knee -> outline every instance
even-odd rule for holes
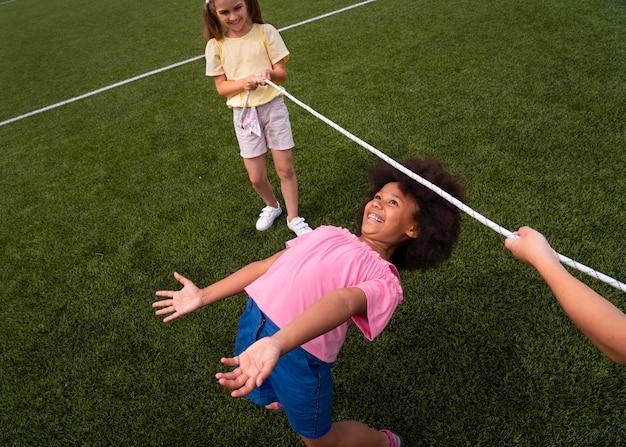
[[[253,186],[260,186],[268,183],[268,179],[267,172],[262,170],[254,169],[247,169],[248,176],[249,180]]]
[[[281,181],[290,181],[294,180],[296,176],[295,171],[293,164],[286,164],[284,165],[276,166],[276,170],[277,174]]]
[[[257,188],[261,188],[269,183],[267,176],[249,176],[249,179],[252,185],[255,189]]]

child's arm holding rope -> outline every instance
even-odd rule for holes
[[[256,90],[259,84],[258,81],[258,75],[251,75],[238,80],[228,80],[226,75],[213,76],[217,93],[222,97],[229,98],[243,91],[247,91]]]
[[[571,320],[592,342],[596,347],[616,363],[626,365],[626,315],[619,309],[586,285],[570,274],[560,262],[557,254],[551,247],[543,235],[528,227],[522,227],[516,234],[519,238],[510,238],[505,240],[505,246],[512,252],[515,257],[536,269],[548,285],[566,314]]]

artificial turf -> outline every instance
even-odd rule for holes
[[[205,286],[249,262],[278,252],[292,234],[282,223],[261,234],[253,226],[262,204],[249,186],[236,146],[230,115],[199,60],[0,127],[0,394],[0,444],[8,446],[116,445],[301,446],[284,418],[232,398],[213,380],[221,356],[231,354],[242,295],[164,326],[150,307],[156,290],[177,287],[171,273],[176,270]],[[545,233],[557,251],[624,282],[626,212],[626,5],[623,1],[380,0],[282,32],[291,53],[287,91],[396,160],[411,156],[439,158],[465,180],[468,205],[510,230],[528,224]],[[537,274],[511,257],[498,235],[466,215],[459,245],[450,261],[434,271],[403,274],[405,300],[385,332],[372,343],[352,330],[336,365],[335,418],[357,420],[401,433],[409,446],[548,446],[621,445],[626,441],[626,370],[608,360],[569,322]],[[176,1],[130,2],[49,1],[35,7],[26,0],[0,3],[0,122],[201,54],[201,3]],[[296,146],[294,157],[300,185],[300,211],[313,226],[332,224],[354,229],[352,221],[367,184],[363,169],[377,158],[289,101]],[[352,4],[347,1],[294,2],[262,0],[264,19],[280,29]],[[573,272],[621,308],[626,308],[625,294],[586,276]]]

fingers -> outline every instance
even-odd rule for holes
[[[172,298],[174,293],[174,291],[168,290],[162,290],[155,292],[155,296],[168,297]]]
[[[152,305],[152,307],[156,308],[157,307],[163,307],[172,306],[173,302],[172,298],[168,300],[163,300],[155,302]],[[160,296],[166,296],[168,295],[158,295],[158,293],[157,291],[157,295]]]
[[[242,397],[248,395],[256,387],[261,385],[265,378],[260,376],[254,377],[249,376],[243,372],[242,368],[236,368],[229,372],[225,372],[217,373],[215,376],[221,386],[227,389],[232,390],[231,395],[233,397]],[[239,365],[239,357],[238,356],[231,358],[222,358],[221,363],[234,367]]]
[[[515,238],[506,238],[504,241],[504,243],[505,247],[509,250],[511,250],[513,245],[515,242]]]
[[[169,299],[170,300],[165,300],[154,302],[152,305],[153,308],[160,308],[155,311],[155,314],[158,316],[167,314],[171,314],[162,321],[166,323],[177,317],[178,315],[173,305],[173,300]]]
[[[194,284],[190,280],[176,272],[174,272],[174,278],[184,286],[190,284]],[[176,292],[172,290],[160,290],[155,293],[156,296],[163,297],[173,298]],[[164,300],[166,301],[155,302],[152,307],[160,307],[164,305],[171,305],[171,300]],[[170,301],[170,304],[160,304],[163,303],[167,303],[167,301]]]
[[[187,286],[189,284],[193,284],[191,280],[190,280],[177,272],[174,272],[174,276],[176,280],[182,284],[183,286]]]
[[[256,90],[258,86],[257,77],[253,75],[249,75],[246,79],[244,83],[244,89],[248,91],[252,90]]]
[[[155,314],[160,316],[161,315],[169,314],[174,313],[176,312],[173,306],[168,307],[164,308],[163,308],[156,311]]]
[[[233,397],[241,397],[250,393],[256,386],[255,379],[243,373],[241,369],[238,368],[230,372],[218,373],[215,376],[220,385],[227,389],[232,390],[231,395]]]
[[[253,378],[249,378],[246,382],[245,385],[235,390],[231,393],[231,396],[236,398],[245,396],[252,392],[256,386],[255,382]]]
[[[171,300],[165,300],[154,302],[152,305],[153,308],[158,308],[155,313],[157,315],[162,315],[171,313],[175,312],[175,309],[173,304],[173,300],[169,299]]]
[[[220,385],[227,389],[232,390],[231,395],[233,397],[242,397],[247,395],[254,390],[256,386],[254,378],[249,377],[244,375],[239,375],[235,380],[229,380],[222,377],[218,379]]]
[[[240,369],[235,369],[235,370],[228,372],[220,372],[215,374],[216,379],[221,380],[219,379],[224,379],[228,381],[232,381],[237,379],[240,376],[242,376],[242,373]]]
[[[237,357],[229,358],[222,358],[221,357],[220,362],[228,366],[234,367],[239,365],[240,364],[238,355]]]
[[[260,387],[267,378],[268,378],[270,374],[262,371],[258,376],[257,376],[255,385],[258,387]]]
[[[230,390],[237,390],[243,387],[251,379],[244,374],[222,373],[217,373],[216,377],[220,385]]]
[[[527,237],[529,233],[533,231],[530,227],[522,226],[517,231],[513,232],[513,237],[509,237],[504,240],[504,244],[506,248],[512,251],[517,242],[520,238]]]

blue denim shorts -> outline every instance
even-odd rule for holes
[[[254,389],[247,397],[255,403],[262,406],[275,402],[281,402],[292,428],[300,435],[306,438],[318,438],[323,436],[330,430],[332,423],[332,402],[333,382],[331,374],[332,364],[321,361],[300,347],[280,357],[276,368],[261,386]],[[253,300],[249,299],[240,320],[235,346],[235,355],[238,355],[258,339],[271,336],[280,329],[263,314]]]

